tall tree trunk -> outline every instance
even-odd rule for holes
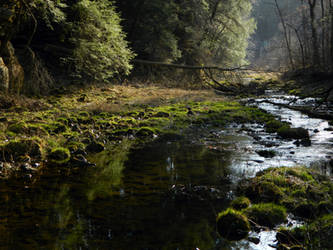
[[[318,41],[317,31],[316,24],[315,8],[317,3],[317,0],[308,0],[309,7],[310,13],[311,34],[312,42],[312,62],[314,67],[316,68],[320,67],[320,63]]]
[[[330,0],[330,12],[331,20],[330,25],[331,25],[330,29],[331,27],[330,48],[330,59],[331,67],[331,71],[333,71],[333,5],[332,0]]]
[[[296,69],[295,68],[292,56],[292,53],[288,37],[286,24],[285,23],[281,10],[278,4],[277,0],[275,0],[275,4],[281,21],[283,27],[284,35],[285,40],[287,48],[289,60],[292,70]]]
[[[297,39],[299,43],[301,53],[302,57],[302,68],[305,69],[305,57],[304,46],[300,35],[298,29],[294,27],[291,25],[289,25],[295,32]]]

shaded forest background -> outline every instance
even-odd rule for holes
[[[139,60],[195,66],[216,65],[227,68],[235,68],[250,64],[252,68],[279,71],[290,71],[333,72],[333,0],[166,0],[109,1],[102,0],[0,0],[0,88],[6,92],[34,95],[45,94],[62,84],[109,82],[130,77],[149,79],[156,79],[166,77],[179,81],[195,82],[201,79],[201,71],[148,66]]]

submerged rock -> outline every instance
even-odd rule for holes
[[[222,192],[218,189],[214,187],[206,186],[198,185],[200,186],[193,186],[191,187],[180,184],[178,185],[174,185],[169,191],[169,196],[179,201],[200,200],[218,200],[223,199],[225,198]]]
[[[272,150],[260,150],[255,152],[257,153],[257,154],[263,157],[268,158],[274,158],[272,157],[276,156],[276,152]]]

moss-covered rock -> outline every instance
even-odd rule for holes
[[[42,157],[42,149],[41,142],[39,139],[35,138],[36,139],[27,139],[13,140],[6,144],[2,146],[2,148],[7,158],[13,157],[14,160],[18,160],[21,156],[29,155],[27,156],[33,157],[39,159]]]
[[[287,127],[289,126],[285,123],[284,122],[273,119],[270,119],[270,120],[266,122],[265,127],[267,132],[270,133],[274,133],[278,131],[281,127]]]
[[[256,181],[252,182],[250,183],[252,184],[247,185],[245,189],[245,195],[250,198],[251,201],[260,202],[278,202],[282,199],[283,195],[283,193],[279,187],[273,183],[268,181],[254,182]]]
[[[154,129],[153,129],[149,127],[140,127],[142,128],[138,129],[135,135],[139,137],[150,137],[154,135],[155,133]]]
[[[261,204],[257,204],[253,205],[245,210],[244,211],[244,212],[248,217],[249,218],[256,223],[261,226],[266,226],[272,228],[277,225],[282,223],[286,220],[287,216],[287,213],[285,208],[281,206],[271,203],[259,203]]]
[[[248,234],[250,230],[250,225],[248,220],[247,217],[242,214],[242,213],[232,209],[228,209],[218,214],[217,220],[217,230],[220,235],[225,238],[232,241],[240,240],[246,237],[247,237]]]
[[[242,197],[244,196],[240,197],[239,197],[233,200],[230,205],[233,209],[237,210],[241,210],[249,207],[251,203],[250,204],[250,200],[246,197]]]
[[[307,130],[303,128],[291,128],[287,126],[283,126],[277,130],[278,135],[283,138],[288,139],[309,139],[309,134],[308,130]]]
[[[52,149],[50,153],[48,154],[48,158],[52,163],[61,164],[67,163],[70,159],[71,155],[69,150],[66,148],[61,147],[57,147],[57,148]]]

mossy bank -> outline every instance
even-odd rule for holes
[[[23,163],[38,168],[47,165],[65,166],[69,167],[73,164],[87,166],[85,157],[87,153],[93,154],[103,151],[107,145],[116,143],[125,138],[133,139],[140,143],[152,140],[164,134],[179,134],[186,133],[186,130],[194,126],[217,127],[222,129],[230,123],[247,123],[256,122],[264,124],[274,123],[275,120],[273,116],[254,107],[247,107],[234,100],[217,95],[213,91],[203,90],[191,90],[171,89],[156,87],[102,86],[104,87],[90,87],[86,89],[60,89],[52,96],[35,99],[20,97],[1,97],[1,103],[0,132],[0,149],[2,153],[0,159],[2,165],[1,176],[5,178],[15,173],[19,173],[20,167]]]

